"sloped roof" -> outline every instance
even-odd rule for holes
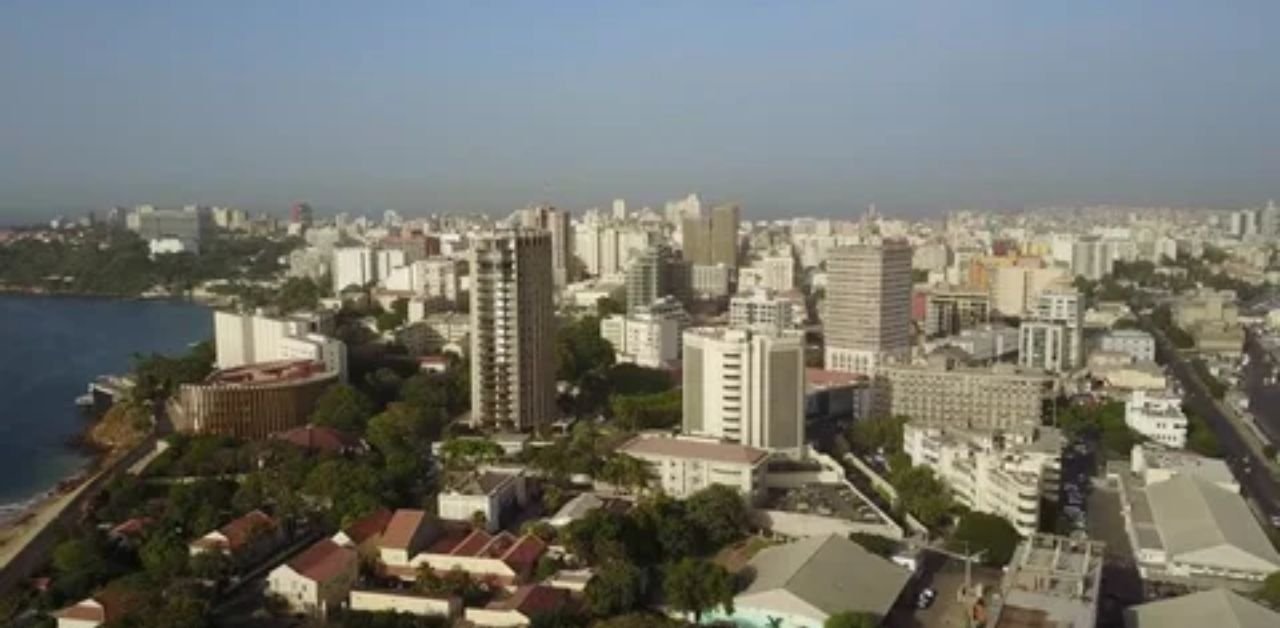
[[[332,453],[339,453],[358,448],[361,444],[359,440],[339,430],[325,426],[305,425],[275,434],[273,438],[290,443],[296,446],[309,451],[322,451]]]
[[[355,551],[341,546],[329,539],[322,539],[288,562],[288,566],[298,574],[313,581],[322,583],[328,581],[349,569],[356,559]]]
[[[565,605],[569,599],[569,591],[554,587],[536,584],[520,586],[510,597],[493,603],[490,608],[501,610],[510,610],[515,611],[528,618],[555,611]]]
[[[846,538],[836,535],[824,537],[811,537],[792,543],[762,550],[749,563],[755,571],[754,582],[738,597],[778,590],[784,590],[829,615],[844,611],[871,612],[882,616],[887,614],[911,575],[905,569],[869,552]]]
[[[256,535],[262,532],[274,530],[277,526],[277,522],[270,516],[259,510],[253,510],[225,524],[216,531],[225,539],[225,543],[208,535],[194,541],[192,545],[208,549],[214,549],[225,548],[230,551],[236,551],[252,541]]]
[[[1155,524],[1165,548],[1172,559],[1194,552],[1228,546],[1271,564],[1274,569],[1280,570],[1280,557],[1240,496],[1198,477],[1180,474],[1169,480],[1147,487],[1146,491]]]
[[[1219,628],[1274,628],[1280,625],[1280,614],[1228,590],[1215,589],[1131,607],[1125,611],[1125,623],[1128,628],[1202,628],[1208,626]]]
[[[383,533],[392,518],[393,513],[387,509],[379,509],[353,522],[343,530],[343,534],[355,544],[360,544],[376,535]]]
[[[386,548],[408,550],[417,531],[427,516],[424,510],[400,509],[394,512],[384,530],[380,546]]]

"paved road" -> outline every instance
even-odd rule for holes
[[[1241,485],[1245,496],[1254,500],[1267,518],[1280,517],[1280,487],[1267,471],[1267,466],[1246,442],[1231,419],[1226,416],[1210,395],[1189,364],[1163,334],[1156,331],[1155,335],[1164,355],[1169,356],[1169,366],[1184,388],[1184,402],[1200,415],[1204,417],[1218,439],[1227,457],[1226,462]]]

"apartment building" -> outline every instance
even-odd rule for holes
[[[952,491],[957,501],[969,509],[1004,517],[1024,536],[1033,534],[1038,528],[1041,497],[1056,498],[1059,485],[1061,452],[1066,440],[1055,429],[1043,428],[1021,432],[1004,432],[996,430],[965,430],[910,421],[904,426],[903,448],[914,464],[930,467]]]
[[[1040,424],[1048,401],[1057,393],[1056,379],[1042,370],[1018,368],[1007,364],[998,364],[991,367],[963,367],[942,356],[932,356],[926,364],[904,365],[883,368],[876,379],[875,404],[884,412],[923,422],[981,429],[1016,429]]]
[[[298,314],[285,317],[274,317],[259,313],[241,313],[225,311],[214,311],[216,366],[220,369],[229,369],[263,363],[300,360],[319,362],[345,382],[346,372],[346,345],[341,341],[324,334],[331,328],[331,318],[325,313]]]
[[[683,431],[688,434],[701,435],[768,450],[783,450],[798,456],[804,446],[804,408],[805,380],[804,348],[801,334],[794,332],[704,327],[685,331],[683,340]]]
[[[602,319],[600,323],[600,335],[614,347],[617,362],[634,364],[650,368],[666,368],[674,366],[681,356],[681,334],[687,322],[687,316],[676,302],[675,312],[664,308],[655,308],[645,312],[623,315],[611,315]]]
[[[552,280],[552,235],[545,230],[511,229],[489,233],[473,239],[470,260],[472,279],[470,302],[471,421],[473,425],[501,426],[512,429],[528,429],[555,419],[554,284]]]
[[[1156,346],[1154,336],[1144,331],[1136,329],[1119,329],[1110,331],[1101,338],[1099,348],[1103,351],[1122,353],[1128,355],[1136,362],[1155,362]]]
[[[520,227],[541,230],[550,233],[550,242],[553,285],[559,289],[568,284],[570,280],[570,265],[573,254],[573,232],[571,228],[571,215],[567,210],[546,206],[540,206],[523,209],[517,212]]]
[[[988,291],[952,286],[937,286],[925,293],[925,314],[923,327],[926,336],[951,335],[986,324],[990,319],[991,301]]]
[[[1083,328],[1084,324],[1084,298],[1073,288],[1059,287],[1043,291],[1038,298],[1029,320],[1023,321],[1020,327],[1019,362],[1024,367],[1044,369],[1051,372],[1069,372],[1084,366]]]
[[[763,325],[780,331],[802,327],[807,314],[804,302],[800,299],[782,295],[766,289],[757,289],[747,293],[739,293],[730,299],[729,315],[730,325],[737,327],[746,327]]]

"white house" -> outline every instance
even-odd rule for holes
[[[345,602],[358,575],[358,556],[354,549],[342,546],[329,539],[323,539],[289,561],[273,569],[267,576],[267,588],[269,592],[284,598],[292,612],[318,616],[324,616],[329,610],[340,606]]]
[[[1181,449],[1186,446],[1188,421],[1181,409],[1181,400],[1179,396],[1169,393],[1152,393],[1142,390],[1135,390],[1126,405],[1125,414],[1125,422],[1132,429],[1140,434],[1165,446]]]

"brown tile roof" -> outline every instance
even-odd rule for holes
[[[202,537],[191,544],[206,549],[225,549],[229,551],[237,551],[253,540],[256,534],[273,530],[278,526],[277,522],[272,518],[259,510],[254,510],[229,522],[217,530],[226,539],[225,543],[219,540]]]
[[[427,513],[421,510],[405,509],[399,509],[392,515],[383,532],[380,547],[394,549],[408,550],[417,532],[426,519]]]
[[[113,536],[139,536],[154,522],[148,517],[135,517],[127,520],[117,525],[110,530],[109,534]]]
[[[532,568],[547,550],[549,546],[546,542],[534,535],[528,534],[521,538],[505,552],[502,558],[503,562],[518,572],[528,568]]]
[[[339,453],[359,448],[361,444],[359,440],[339,430],[325,426],[306,425],[273,435],[273,438],[290,443],[309,451],[321,451],[331,453]]]
[[[649,455],[753,465],[762,461],[768,456],[768,452],[747,446],[702,439],[694,439],[655,435],[639,435],[619,447],[619,451],[632,455]]]
[[[383,508],[375,511],[353,522],[342,531],[346,537],[356,544],[362,543],[376,535],[383,533],[393,516],[392,511]]]
[[[475,529],[463,540],[446,553],[456,556],[474,556],[479,554],[482,549],[489,545],[493,538],[485,531],[481,529]]]
[[[323,539],[289,561],[288,566],[300,575],[318,583],[326,582],[341,574],[351,567],[356,560],[356,554],[354,550],[341,546],[329,539]]]

